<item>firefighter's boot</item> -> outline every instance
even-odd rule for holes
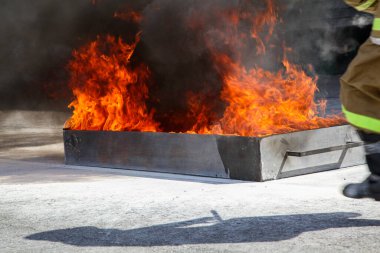
[[[360,183],[350,184],[346,185],[343,190],[343,195],[350,198],[360,199],[363,198],[371,198],[377,200],[375,201],[380,201],[380,176],[372,174],[367,179]]]

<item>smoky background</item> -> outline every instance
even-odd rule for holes
[[[318,82],[319,92],[316,97],[320,98],[337,99],[339,96],[339,78],[345,71],[349,63],[353,59],[357,52],[358,47],[367,39],[370,33],[373,16],[362,12],[358,12],[353,8],[348,6],[342,1],[308,0],[295,0],[287,5],[287,11],[284,16],[283,29],[287,31],[285,36],[287,45],[293,48],[293,52],[288,56],[292,61],[297,63],[310,63],[318,76]],[[340,103],[338,107],[340,111]]]
[[[0,8],[0,110],[40,110],[71,111],[66,107],[73,98],[66,84],[68,76],[66,67],[71,57],[73,50],[103,34],[111,34],[122,37],[127,41],[132,41],[138,31],[143,30],[142,39],[136,51],[136,57],[144,60],[151,68],[158,85],[152,87],[152,96],[150,105],[165,113],[157,114],[163,118],[183,114],[186,109],[184,92],[188,91],[203,92],[209,99],[215,101],[212,105],[216,112],[222,111],[224,105],[217,99],[221,88],[220,75],[211,63],[209,52],[204,43],[204,35],[214,37],[218,19],[206,16],[212,9],[245,8],[253,11],[265,8],[265,1],[219,0],[143,0],[139,1],[125,0],[97,0],[94,5],[91,0],[1,0]],[[337,80],[356,53],[357,48],[369,35],[371,16],[360,14],[348,7],[340,0],[276,0],[280,20],[270,41],[293,49],[287,53],[291,62],[305,66],[311,64],[319,77],[320,96],[329,97],[337,97],[339,86]],[[253,48],[249,48],[244,52],[245,64],[252,66],[258,63],[267,69],[278,69],[282,53],[278,51],[269,51],[265,58],[255,57]],[[139,24],[114,17],[114,13],[121,9],[133,9],[144,14],[144,20]],[[185,25],[189,18],[207,18],[204,27],[196,32],[189,30]],[[221,49],[230,50],[222,43],[218,44],[222,38],[215,35],[214,44]]]
[[[128,37],[128,34],[137,32],[138,28],[130,23],[113,18],[114,12],[126,3],[123,1],[113,0],[101,1],[94,5],[90,0],[38,0],[34,1],[22,0],[1,0],[0,5],[0,109],[43,110],[48,109],[62,111],[66,110],[67,104],[72,98],[69,90],[66,84],[68,75],[66,67],[72,56],[72,51],[84,44],[95,39],[97,35],[108,33]],[[133,3],[133,8],[139,9],[146,1],[128,1]]]

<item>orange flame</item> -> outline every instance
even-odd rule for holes
[[[282,62],[286,70],[274,73],[258,68],[247,70],[243,67],[231,61],[228,57],[224,56],[221,60],[224,64],[228,64],[232,70],[231,74],[226,75],[224,80],[225,84],[222,94],[222,99],[229,104],[224,113],[223,117],[219,123],[224,134],[234,134],[244,136],[266,136],[264,135],[283,133],[325,127],[336,124],[343,123],[343,120],[338,117],[322,118],[318,116],[318,111],[319,107],[314,101],[314,93],[317,91],[316,80],[308,76],[301,68],[291,64],[286,59]],[[213,125],[210,130],[204,131],[207,133],[214,132],[215,127]],[[323,111],[325,103],[322,101],[321,111]]]
[[[74,52],[74,59],[70,62],[69,67],[71,74],[69,85],[72,89],[76,99],[68,106],[74,109],[73,115],[64,127],[76,130],[100,130],[123,131],[150,131],[154,132],[158,130],[158,125],[153,119],[153,112],[149,112],[144,101],[148,98],[148,87],[146,83],[150,75],[148,68],[144,65],[132,68],[130,61],[136,46],[139,40],[139,36],[136,37],[136,41],[130,45],[126,44],[120,39],[116,39],[110,35],[105,38],[100,37],[95,41]]]

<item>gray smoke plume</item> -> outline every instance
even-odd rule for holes
[[[363,28],[372,24],[373,20],[373,16],[371,15],[365,14],[363,13],[359,13],[355,15],[352,20],[352,25],[355,26],[360,27],[358,28]]]
[[[368,14],[358,12],[344,3],[344,1],[330,1],[320,0],[316,1],[300,0],[295,0],[292,4],[286,7],[287,11],[285,12],[283,26],[286,31],[286,39],[288,46],[292,47],[295,51],[293,55],[303,60],[302,61],[311,63],[319,72],[333,74],[337,74],[342,73],[342,69],[346,68],[347,64],[351,59],[357,48],[368,36],[368,32],[371,18]]]

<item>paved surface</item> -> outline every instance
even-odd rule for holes
[[[64,114],[49,123],[41,117],[31,123],[32,127],[25,128],[25,113],[14,115],[0,112],[0,220],[0,252],[379,252],[380,216],[379,203],[369,200],[351,200],[341,196],[340,189],[347,182],[362,180],[367,174],[365,166],[356,167],[263,183],[253,183],[164,174],[69,166],[63,165],[63,147],[60,126]]]

